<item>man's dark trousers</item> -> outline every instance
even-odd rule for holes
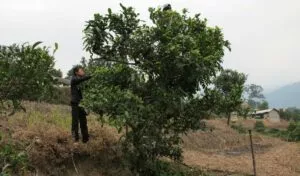
[[[80,123],[80,127],[82,136],[82,140],[84,143],[88,141],[89,139],[88,129],[87,124],[87,120],[86,115],[87,115],[84,109],[84,108],[81,107],[75,104],[72,104],[72,134],[75,141],[79,141],[79,125]]]

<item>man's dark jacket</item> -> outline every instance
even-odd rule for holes
[[[71,105],[79,105],[80,102],[82,98],[82,94],[81,89],[79,85],[82,82],[87,80],[91,78],[91,76],[84,76],[80,77],[76,76],[72,76],[71,81],[71,94],[72,98],[71,101]]]

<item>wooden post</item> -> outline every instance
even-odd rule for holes
[[[252,158],[253,164],[253,168],[254,176],[257,176],[256,171],[256,165],[254,151],[253,146],[252,135],[251,130],[249,130],[250,142],[251,148]]]

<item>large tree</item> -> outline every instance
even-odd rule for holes
[[[267,101],[265,100],[263,100],[258,106],[259,111],[260,110],[264,110],[269,108],[269,105]]]
[[[245,74],[232,70],[228,69],[226,69],[221,72],[219,76],[215,79],[214,84],[214,88],[215,92],[218,96],[219,100],[217,108],[219,112],[223,113],[226,115],[227,119],[227,123],[229,126],[230,122],[231,113],[239,110],[240,106],[243,102],[242,97],[245,82],[247,78]]]
[[[256,110],[265,98],[265,96],[263,94],[263,90],[264,90],[262,86],[254,84],[252,84],[245,86],[245,90],[244,88],[245,94],[245,98],[246,102],[250,105],[252,109]]]
[[[142,175],[153,175],[157,167],[156,162],[159,156],[164,156],[174,159],[181,159],[181,140],[180,135],[191,129],[200,129],[200,120],[204,118],[211,105],[206,95],[199,97],[194,96],[196,92],[204,89],[210,84],[212,79],[221,68],[222,59],[225,47],[229,48],[229,42],[223,39],[223,35],[219,27],[208,27],[206,19],[201,19],[199,13],[191,18],[184,9],[182,13],[171,10],[163,11],[159,9],[149,9],[152,24],[148,25],[140,20],[132,7],[127,8],[121,5],[121,13],[113,13],[110,8],[106,15],[95,14],[93,19],[89,20],[84,31],[85,35],[84,45],[87,51],[91,53],[91,58],[88,70],[94,75],[85,92],[85,98],[84,105],[99,114],[106,113],[110,124],[112,124],[121,131],[123,127],[129,127],[123,142],[123,150],[134,172],[138,172]]]
[[[22,45],[18,45],[14,44],[9,46],[0,46],[0,111],[5,113],[9,112],[13,113],[17,109],[21,107],[21,100],[25,99],[28,100],[38,100],[47,95],[52,88],[54,82],[53,77],[55,75],[60,75],[59,71],[54,69],[54,59],[53,55],[57,48],[57,44],[55,44],[55,49],[51,53],[48,47],[39,47],[41,42],[38,42],[32,45],[26,43]]]

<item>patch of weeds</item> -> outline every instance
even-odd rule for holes
[[[155,176],[214,176],[211,174],[209,174],[198,169],[189,167],[181,164],[180,163],[168,162],[162,161],[158,161],[156,164],[156,172]]]
[[[292,142],[300,141],[300,122],[296,123],[297,122],[291,122],[289,125],[288,130],[287,128],[286,134],[285,136],[288,141],[294,141]]]
[[[300,123],[298,122],[299,123],[294,122],[290,122],[289,126],[288,126],[287,130],[281,130],[273,128],[269,129],[263,128],[265,127],[260,127],[260,125],[256,126],[256,128],[255,128],[257,132],[260,132],[266,135],[274,137],[278,137],[290,142],[295,142],[300,141]]]
[[[28,165],[28,158],[27,154],[23,151],[18,150],[16,147],[10,144],[2,144],[0,147],[0,167],[1,169],[0,176],[4,176],[18,174],[23,175],[27,169]]]
[[[243,124],[237,124],[239,125],[235,124],[234,124],[230,126],[232,127],[231,128],[239,132],[240,133],[244,134],[248,132],[247,131],[242,125]]]
[[[57,110],[53,110],[50,114],[46,114],[36,111],[37,112],[32,112],[30,113],[27,121],[29,127],[36,126],[36,124],[42,123],[54,125],[60,127],[64,129],[69,129],[69,128],[71,125],[71,115],[69,114],[62,113],[61,111]]]
[[[256,121],[255,126],[254,127],[255,131],[260,132],[264,132],[266,128],[265,127],[264,123],[261,121]]]

